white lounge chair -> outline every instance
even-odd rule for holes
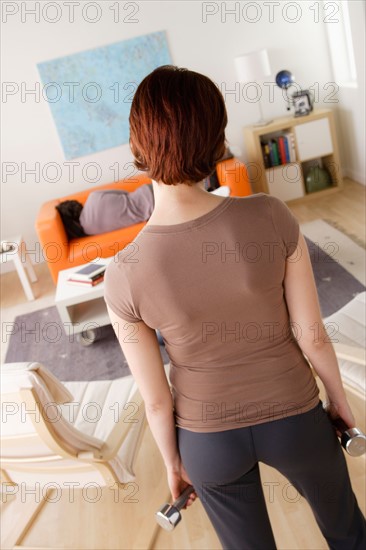
[[[81,489],[87,485],[96,487],[115,486],[122,487],[135,479],[134,465],[147,424],[143,402],[132,375],[114,380],[102,381],[61,383],[47,368],[38,363],[9,363],[1,366],[1,473],[2,505],[6,514],[8,500],[13,508],[3,519],[2,548],[18,548],[24,533],[34,521],[51,490],[69,489],[71,484]],[[140,547],[148,548],[156,527],[154,515],[150,514],[143,532],[150,534],[144,542],[139,541]],[[30,498],[19,507],[21,493],[23,488],[38,490],[41,499]],[[159,488],[158,495],[151,495],[156,507],[167,495]]]

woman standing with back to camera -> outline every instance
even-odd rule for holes
[[[194,487],[188,506],[199,496],[225,550],[264,550],[276,548],[262,490],[258,462],[266,463],[280,471],[309,503],[319,526],[330,548],[340,550],[362,549],[366,544],[366,524],[352,489],[344,455],[329,417],[323,408],[318,389],[306,355],[325,386],[331,417],[340,416],[350,428],[355,426],[355,421],[346,399],[334,350],[323,325],[308,249],[296,218],[281,200],[263,193],[242,197],[221,197],[207,193],[202,184],[224,153],[227,116],[223,97],[215,84],[208,78],[195,72],[171,66],[163,66],[150,73],[136,89],[130,113],[130,143],[137,168],[146,172],[153,182],[155,208],[149,220],[132,244],[123,249],[107,267],[105,279],[105,301],[124,354],[144,400],[148,422],[163,457],[173,500],[191,483]],[[165,373],[155,329],[160,329],[170,360],[170,389]],[[296,328],[296,337],[292,334],[290,320]],[[314,341],[314,326],[319,330]]]

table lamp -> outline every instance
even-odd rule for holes
[[[256,82],[256,80],[261,80],[265,77],[271,75],[271,71],[267,49],[263,49],[258,51],[252,52],[235,58],[235,63],[238,80],[243,83]],[[260,119],[253,126],[263,126],[269,124],[273,120],[264,120],[261,99],[260,97],[258,103],[260,111]]]

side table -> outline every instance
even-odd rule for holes
[[[111,324],[104,298],[104,283],[102,282],[92,287],[82,287],[68,284],[67,280],[70,275],[83,266],[79,266],[59,271],[55,299],[55,304],[57,308],[66,334],[70,336],[75,334],[78,342],[85,346],[92,344],[97,337],[98,328]],[[97,258],[92,262],[107,264],[115,257]]]
[[[28,300],[35,300],[34,296],[26,271],[28,272],[29,278],[32,283],[37,281],[37,278],[27,252],[26,246],[22,236],[17,236],[17,237],[9,239],[5,241],[11,247],[10,249],[0,253],[0,259],[1,263],[6,263],[10,261],[13,261],[25,293]]]
[[[63,328],[67,336],[72,339],[74,334],[79,343],[84,346],[88,346],[94,343],[99,337],[98,333],[100,328],[111,323],[104,298],[104,281],[95,286],[85,288],[68,284],[67,280],[70,275],[84,266],[78,266],[59,271],[56,292],[55,303],[62,322]],[[114,260],[114,256],[107,258],[97,258],[92,262],[103,263],[107,266],[110,262]],[[157,338],[160,345],[165,345],[163,338],[158,329],[156,329]]]

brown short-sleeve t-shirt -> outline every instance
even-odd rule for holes
[[[223,431],[279,419],[310,410],[319,403],[319,391],[310,367],[299,346],[291,327],[283,286],[286,260],[296,249],[299,235],[299,224],[286,204],[274,196],[259,193],[246,197],[226,197],[213,210],[191,221],[169,226],[146,225],[131,243],[120,252],[108,266],[105,276],[105,299],[110,308],[123,319],[133,323],[143,320],[151,328],[160,330],[170,359],[170,380],[174,402],[176,425],[197,432]]]

